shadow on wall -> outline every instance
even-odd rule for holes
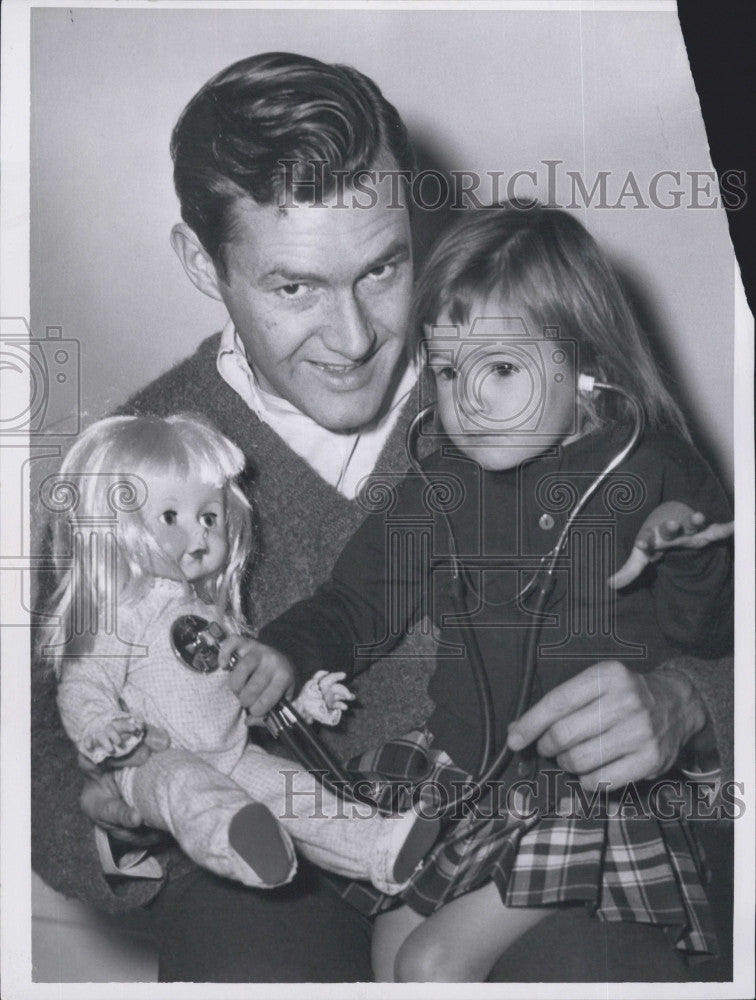
[[[416,275],[420,273],[430,250],[440,235],[453,219],[455,213],[445,203],[438,208],[424,208],[413,205],[412,214],[413,247]],[[451,165],[445,161],[438,148],[426,139],[411,136],[411,140],[416,156],[418,172],[434,171],[446,178],[450,191],[452,182]],[[429,180],[427,192],[423,191],[423,195],[431,204],[438,193],[432,189],[434,182]]]
[[[684,388],[684,381],[679,376],[679,367],[672,360],[668,345],[671,339],[671,332],[666,328],[650,298],[634,275],[617,261],[613,261],[621,286],[650,345],[653,356],[674,399],[681,407],[695,446],[709,465],[732,501],[732,492],[728,487],[728,473],[718,456],[716,446],[709,427],[695,416],[692,401]]]

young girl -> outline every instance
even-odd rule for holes
[[[683,650],[718,656],[730,646],[732,574],[729,549],[722,544],[670,554],[620,592],[610,574],[631,555],[635,538],[652,508],[675,501],[726,523],[729,506],[718,484],[690,444],[681,413],[666,389],[609,265],[592,238],[569,214],[556,210],[501,206],[470,212],[435,246],[417,289],[417,319],[427,335],[425,345],[441,428],[437,449],[401,482],[380,484],[364,493],[375,509],[344,550],[327,585],[261,630],[260,641],[280,652],[280,668],[302,677],[326,665],[349,675],[390,650],[426,613],[432,618],[439,645],[437,667],[428,691],[436,706],[425,731],[392,743],[391,754],[425,751],[431,788],[477,774],[482,738],[478,699],[468,658],[473,633],[495,705],[495,744],[502,747],[515,717],[535,605],[534,582],[564,531],[567,543],[556,563],[556,583],[539,618],[536,683],[530,703],[600,660],[618,659],[637,672],[646,672]],[[655,819],[642,784],[634,788],[638,809],[575,807],[575,781],[553,761],[524,750],[500,776],[501,784],[439,842],[398,900],[378,900],[373,955],[377,979],[483,981],[506,947],[554,906],[583,903],[600,919],[664,924],[673,945],[688,953],[712,953],[716,945],[703,888],[703,871],[684,819]],[[628,394],[636,400],[648,428],[634,450],[591,494],[571,526],[564,528],[579,499],[632,437],[638,418]],[[361,766],[380,773],[387,754],[382,751],[363,757]],[[586,741],[598,734],[590,707],[582,714]],[[458,574],[466,581],[466,610],[453,595]],[[519,781],[522,798],[500,796]],[[608,795],[616,806],[621,787]]]
[[[245,467],[241,451],[204,420],[181,414],[167,418],[122,416],[105,419],[87,428],[67,455],[52,493],[55,499],[77,498],[73,518],[59,517],[54,526],[54,550],[61,575],[50,611],[57,623],[49,629],[42,654],[49,656],[59,678],[58,701],[65,728],[81,753],[95,763],[129,754],[142,742],[147,724],[161,727],[170,736],[170,748],[152,755],[144,766],[120,768],[114,773],[124,799],[141,814],[147,824],[170,832],[197,863],[251,886],[273,886],[289,882],[297,869],[292,840],[312,861],[340,874],[371,880],[382,892],[396,893],[435,838],[438,829],[410,812],[398,817],[373,816],[359,823],[307,773],[249,742],[244,713],[224,670],[195,671],[183,662],[171,646],[171,625],[182,615],[196,615],[231,631],[246,632],[241,610],[242,575],[252,547],[251,508],[236,480]],[[309,680],[296,704],[307,719],[335,724],[351,696],[338,675],[322,671]]]

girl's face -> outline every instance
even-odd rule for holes
[[[428,363],[434,375],[439,418],[453,443],[487,470],[511,469],[551,447],[579,436],[574,353],[569,342],[546,338],[517,307],[493,297],[472,302],[467,323],[454,325],[445,313],[426,329]]]
[[[157,568],[159,572],[173,578],[197,582],[216,574],[225,567],[227,556],[227,543],[224,494],[223,489],[191,479],[178,481],[175,477],[149,477],[147,481],[148,497],[142,512],[146,525],[166,555],[165,564]]]

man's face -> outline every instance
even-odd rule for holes
[[[389,208],[389,192],[378,189],[378,204],[367,209],[354,206],[349,187],[340,201],[348,207],[335,207],[332,198],[316,206],[305,204],[280,210],[277,205],[260,206],[250,200],[240,200],[235,207],[231,242],[225,246],[226,277],[217,276],[217,288],[233,321],[261,387],[289,401],[323,427],[344,432],[367,426],[378,416],[390,390],[402,371],[412,285],[412,266],[409,218],[406,208]]]

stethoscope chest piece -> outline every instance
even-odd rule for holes
[[[170,635],[171,646],[177,657],[190,669],[196,672],[205,674],[214,672],[219,668],[218,655],[220,642],[226,637],[222,627],[215,622],[209,622],[200,616],[192,615],[183,615],[175,620],[171,626]]]

